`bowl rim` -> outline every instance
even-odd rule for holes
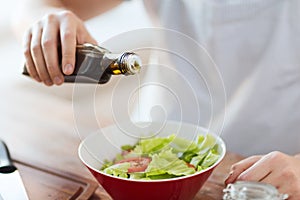
[[[86,162],[82,157],[81,153],[81,149],[84,148],[84,144],[87,139],[88,138],[92,137],[97,134],[99,134],[97,131],[90,134],[84,139],[81,141],[78,147],[78,155],[82,163],[87,167],[91,169],[96,172],[108,177],[113,178],[120,180],[132,182],[141,182],[145,183],[162,182],[166,182],[180,180],[194,177],[209,171],[217,166],[224,158],[226,154],[226,146],[224,141],[221,137],[214,133],[209,132],[209,134],[213,135],[216,139],[218,144],[221,148],[223,150],[222,153],[217,161],[211,166],[205,169],[206,170],[196,171],[194,174],[186,175],[179,177],[164,179],[149,180],[137,179],[133,179],[118,177],[108,174],[105,173],[100,170],[93,167]],[[188,125],[196,126],[204,130],[208,130],[203,127],[191,123],[181,122],[180,123]],[[180,122],[172,121],[169,120],[165,123],[178,123]],[[143,123],[147,121],[145,121],[140,121],[136,123]],[[114,124],[112,125],[106,127],[116,126]]]

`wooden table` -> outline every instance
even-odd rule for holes
[[[1,98],[0,111],[0,138],[5,141],[17,166],[19,169],[30,199],[37,200],[56,199],[54,200],[73,199],[96,199],[106,200],[110,198],[98,184],[81,162],[77,155],[77,149],[81,140],[76,131],[76,125],[73,118],[73,112],[72,101],[69,94],[64,91],[73,91],[70,86],[49,89],[39,84],[35,84],[31,81],[23,80],[23,81],[7,85],[0,86]],[[227,175],[231,164],[241,159],[241,157],[232,153],[228,153],[223,161],[214,172],[204,186],[198,193],[195,199],[200,200],[221,199],[224,179]],[[81,126],[86,129],[87,134],[91,132],[97,128],[82,116]]]

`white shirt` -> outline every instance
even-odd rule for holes
[[[225,1],[217,0],[145,0],[145,4],[151,16],[158,22],[155,26],[164,27],[168,29],[163,37],[165,44],[157,44],[163,41],[155,42],[157,46],[179,53],[190,61],[195,64],[196,69],[179,57],[169,53],[153,50],[156,57],[156,66],[151,65],[142,76],[142,82],[146,85],[141,92],[142,114],[152,114],[154,118],[165,117],[169,119],[186,121],[207,127],[211,124],[211,129],[221,135],[227,145],[228,150],[246,155],[266,153],[275,150],[281,151],[292,154],[300,152],[300,36],[300,2],[296,0],[229,0]],[[204,48],[195,53],[194,44],[188,42],[194,41]],[[137,41],[150,39],[140,34]],[[162,110],[156,109],[158,117],[155,114],[155,105],[160,105]],[[226,96],[221,92],[224,85]],[[166,62],[160,59],[167,57]],[[172,34],[172,30],[180,32]],[[205,78],[199,75],[199,70]]]

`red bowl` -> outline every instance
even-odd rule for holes
[[[121,152],[120,146],[127,144],[135,144],[139,138],[144,137],[156,136],[163,137],[173,134],[193,141],[198,134],[207,134],[207,130],[198,126],[190,124],[175,122],[157,123],[153,122],[149,123],[145,122],[141,122],[134,125],[132,124],[126,124],[110,126],[90,135],[82,141],[79,147],[79,156],[81,160],[111,197],[116,200],[192,200],[213,171],[215,167],[219,164],[225,155],[226,149],[223,141],[219,136],[214,135],[219,146],[219,151],[221,155],[217,162],[212,166],[200,172],[190,175],[177,178],[157,180],[135,180],[116,177],[106,174],[101,171],[100,170],[104,160],[113,160],[117,153]]]

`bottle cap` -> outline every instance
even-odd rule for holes
[[[124,53],[121,57],[121,62],[125,70],[125,75],[133,75],[137,73],[139,73],[142,63],[141,59],[140,58],[137,54],[133,53]]]

